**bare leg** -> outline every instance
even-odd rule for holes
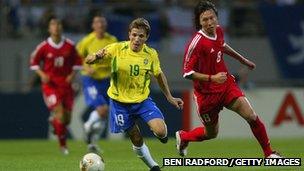
[[[127,135],[128,134],[133,145],[133,150],[142,161],[150,168],[151,168],[158,165],[153,159],[150,153],[148,148],[143,141],[143,139],[140,133],[140,131],[137,125],[135,125],[127,131]]]
[[[239,97],[231,103],[229,104],[228,108],[233,111],[237,113],[246,120],[249,124],[254,135],[258,141],[261,146],[263,150],[264,154],[265,157],[269,156],[273,152],[270,145],[270,141],[268,137],[264,123],[261,121],[251,106],[249,102],[246,97]]]
[[[104,130],[106,127],[106,121],[108,113],[108,105],[105,104],[105,105],[98,106],[95,110],[90,113],[89,119],[85,122],[84,127],[86,134],[86,139],[88,146],[88,150],[92,152],[99,153],[100,153],[100,150],[97,144],[98,141],[100,137],[100,135]]]
[[[167,127],[163,119],[157,118],[150,120],[148,123],[149,126],[152,131],[157,138],[163,143],[167,143],[168,139],[167,134]]]

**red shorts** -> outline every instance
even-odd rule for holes
[[[216,125],[218,122],[218,117],[219,112],[224,108],[222,107],[228,106],[233,100],[238,98],[244,96],[244,93],[243,93],[235,82],[230,82],[227,86],[225,90],[226,91],[214,93],[199,93],[195,92],[194,95],[197,106],[199,116],[202,120],[202,122],[206,125]]]
[[[42,88],[43,96],[44,101],[49,110],[53,111],[52,110],[59,104],[62,104],[65,110],[70,111],[72,111],[73,104],[74,98],[74,92],[71,86],[69,85],[61,86],[57,86],[46,84],[42,84]]]

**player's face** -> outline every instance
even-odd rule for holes
[[[200,14],[200,23],[202,26],[203,31],[204,31],[209,35],[214,35],[216,30],[216,27],[218,23],[216,14],[215,13],[213,10],[208,10]]]
[[[98,34],[102,34],[106,31],[107,25],[106,19],[103,17],[101,17],[97,16],[99,17],[94,17],[92,24],[92,28],[94,31],[95,32],[100,33]]]
[[[62,25],[60,21],[56,19],[52,19],[49,23],[49,32],[51,36],[61,36],[62,32]]]
[[[148,38],[145,30],[141,28],[133,28],[129,33],[130,45],[131,49],[136,52],[138,52],[142,49],[143,45],[147,40],[147,38]]]

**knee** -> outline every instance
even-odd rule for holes
[[[152,129],[154,130],[152,130],[154,134],[158,137],[162,138],[167,136],[167,130],[165,125],[158,127]]]
[[[243,118],[248,122],[255,121],[257,116],[257,115],[254,110],[250,105],[249,102],[247,102],[247,101],[243,103],[236,108],[236,110],[233,110],[236,112]]]
[[[253,109],[249,109],[247,117],[245,117],[245,120],[250,123],[251,122],[255,121],[257,117],[257,114],[255,113]]]
[[[247,122],[251,123],[252,122],[256,121],[257,115],[254,115],[250,117],[247,119]]]
[[[208,133],[207,131],[206,138],[207,139],[213,139],[217,137],[218,133],[217,131],[215,132]]]
[[[106,118],[107,116],[108,110],[108,106],[107,105],[103,105],[103,106],[96,107],[98,108],[96,109],[98,113],[98,115],[102,118]]]

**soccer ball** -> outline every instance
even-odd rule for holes
[[[94,153],[89,153],[85,155],[84,156],[80,162],[80,170],[83,171],[104,171],[105,165],[103,159],[98,155]]]

